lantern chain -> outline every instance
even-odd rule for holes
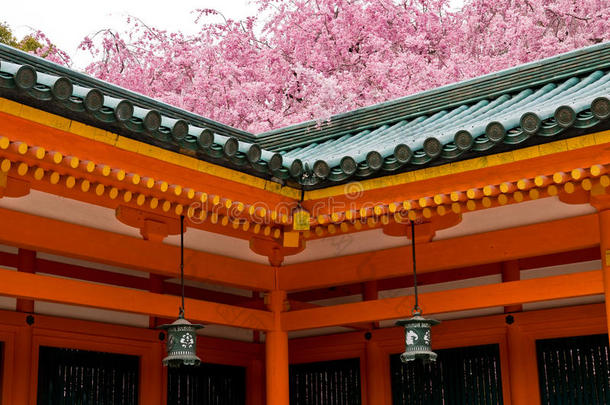
[[[180,218],[180,262],[181,284],[181,306],[179,312],[179,317],[182,318],[184,317],[185,305],[185,297],[184,274],[184,215],[181,215]]]
[[[416,263],[415,238],[415,224],[413,220],[411,220],[411,234],[412,254],[413,268],[414,290],[414,296],[415,300],[413,310],[413,314],[421,314],[421,309],[418,303],[418,288],[417,284]]]

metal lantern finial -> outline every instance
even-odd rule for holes
[[[182,300],[178,319],[172,323],[159,326],[160,329],[167,330],[168,337],[167,340],[167,355],[162,361],[163,365],[173,367],[178,367],[183,365],[190,366],[195,366],[200,365],[201,361],[196,354],[196,344],[197,338],[196,331],[205,326],[198,324],[191,324],[188,320],[184,319],[184,227],[184,216],[181,216],[181,261],[180,265],[181,275],[181,286],[182,290],[181,297]]]
[[[415,224],[411,220],[411,234],[413,262],[414,290],[415,302],[411,318],[397,322],[395,325],[404,326],[405,330],[405,339],[406,347],[405,351],[400,357],[402,362],[406,363],[413,360],[420,359],[426,362],[435,362],[438,355],[431,350],[431,327],[440,323],[439,321],[432,319],[428,319],[421,316],[422,311],[418,304],[418,298],[415,247],[415,233],[414,228]]]

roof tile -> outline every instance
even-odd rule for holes
[[[3,110],[54,127],[92,136],[97,140],[128,149],[143,149],[132,144],[133,140],[151,144],[150,149],[137,151],[166,160],[176,159],[165,151],[173,151],[186,155],[194,168],[202,169],[201,160],[276,181],[298,183],[309,188],[318,188],[348,181],[416,170],[416,178],[448,173],[449,167],[458,171],[483,162],[472,157],[489,155],[488,164],[523,159],[581,146],[583,141],[595,144],[594,136],[572,140],[573,136],[606,128],[610,117],[610,43],[605,43],[514,68],[338,115],[323,123],[308,122],[256,135],[232,128],[62,67],[0,44],[0,93]],[[86,130],[85,125],[97,128],[98,133]],[[441,170],[436,166],[452,163]],[[40,108],[53,114],[41,114]],[[565,139],[566,143],[548,143]],[[69,118],[59,120],[55,114]],[[211,167],[203,165],[208,173]]]

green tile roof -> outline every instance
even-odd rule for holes
[[[57,65],[0,44],[0,96],[8,98],[135,139],[259,176],[303,185],[307,188],[319,188],[347,181],[385,175],[528,146],[610,127],[610,43],[604,43],[532,63],[332,117],[327,122],[308,122],[256,135],[230,127]]]

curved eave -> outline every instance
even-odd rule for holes
[[[83,87],[66,76],[58,76],[41,72],[30,65],[22,65],[0,60],[0,96],[11,100],[143,142],[209,162],[267,179],[277,178],[286,179],[285,171],[277,165],[274,171],[267,162],[261,159],[262,149],[255,143],[245,141],[225,131],[226,136],[218,133],[217,128],[203,127],[182,119],[164,115],[164,111],[146,108],[146,104],[136,104],[129,98],[117,98],[110,95],[100,88]],[[277,154],[267,151],[272,156]]]
[[[90,89],[98,89],[108,96],[118,99],[129,101],[146,109],[159,111],[162,115],[175,119],[182,119],[196,126],[210,128],[216,133],[226,136],[233,136],[244,141],[254,142],[254,135],[246,131],[240,130],[188,111],[112,84],[30,54],[0,43],[0,59],[16,64],[33,66],[37,72],[59,77],[63,76],[67,77],[75,84]]]
[[[610,43],[606,43],[396,100],[343,114],[316,129],[298,125],[256,136],[215,122],[5,46],[0,46],[0,96],[30,106],[168,150],[283,184],[296,185],[305,189],[318,189],[346,182],[401,173],[549,142],[607,128],[610,115],[610,73],[602,71],[610,66]]]
[[[486,99],[429,115],[423,115],[410,120],[402,120],[391,125],[382,125],[355,133],[348,133],[332,139],[282,152],[285,170],[294,169],[296,161],[299,165],[301,183],[313,188],[320,188],[328,185],[398,173],[526,147],[602,130],[608,127],[610,118],[610,73],[596,71],[583,77],[573,77],[561,82],[549,83],[539,88],[525,89],[515,94],[505,94],[493,99]]]

